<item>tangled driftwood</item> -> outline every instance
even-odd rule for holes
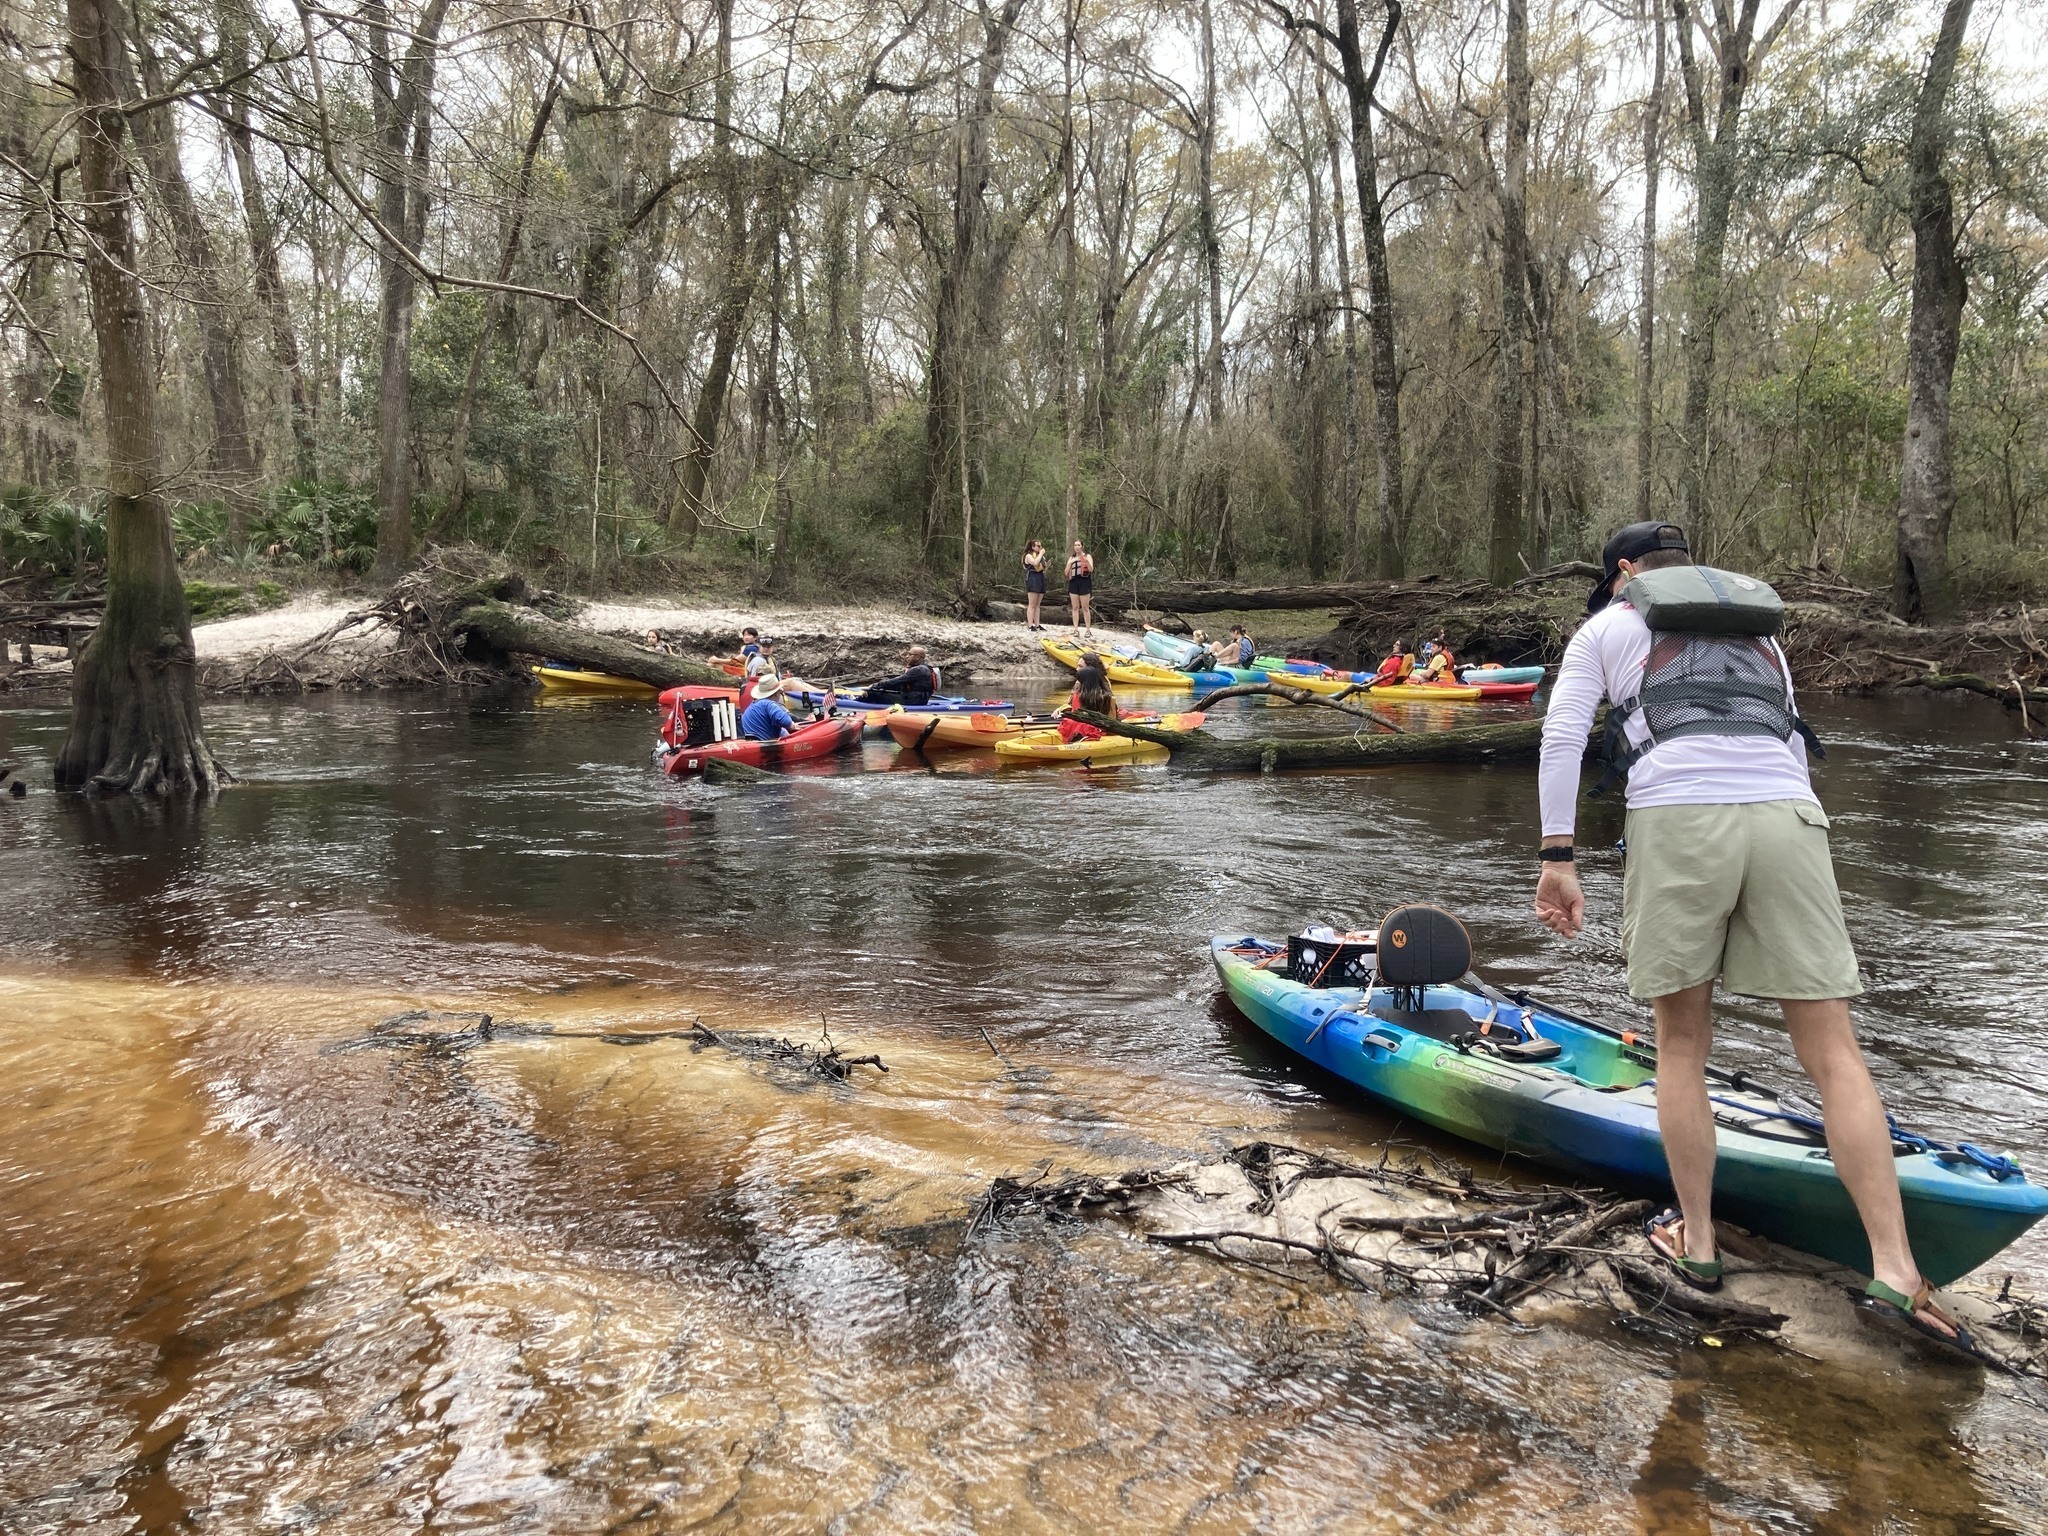
[[[1649,1205],[1598,1190],[1557,1187],[1530,1188],[1485,1181],[1446,1161],[1417,1152],[1360,1166],[1281,1144],[1257,1140],[1210,1162],[1121,1174],[997,1179],[977,1204],[966,1228],[970,1242],[1030,1218],[1069,1222],[1092,1216],[1115,1216],[1134,1223],[1149,1241],[1281,1274],[1307,1264],[1345,1287],[1378,1293],[1436,1298],[1504,1318],[1546,1292],[1606,1306],[1660,1332],[1681,1336],[1766,1336],[1785,1322],[1784,1315],[1728,1297],[1681,1291],[1647,1258],[1636,1230]]]
[[[886,1074],[889,1069],[878,1055],[846,1055],[832,1040],[826,1027],[817,1046],[778,1037],[715,1030],[695,1018],[686,1026],[653,1030],[577,1029],[540,1021],[500,1020],[480,1011],[411,1010],[383,1019],[365,1035],[330,1045],[325,1053],[372,1049],[416,1049],[432,1055],[459,1054],[493,1042],[541,1038],[592,1040],[627,1048],[665,1040],[688,1040],[700,1048],[717,1047],[735,1055],[836,1082],[849,1081],[856,1067],[871,1066]]]

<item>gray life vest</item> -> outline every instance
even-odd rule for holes
[[[1825,758],[1825,749],[1793,706],[1783,655],[1775,639],[1783,624],[1783,603],[1767,582],[1694,564],[1641,573],[1632,578],[1619,596],[1637,610],[1652,633],[1640,690],[1631,700],[1611,704],[1600,754],[1603,772],[1591,795],[1598,796],[1625,779],[1634,765],[1662,742],[1691,735],[1768,736],[1783,743],[1797,732],[1814,756]]]

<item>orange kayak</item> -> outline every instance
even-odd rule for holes
[[[1055,716],[1015,717],[993,713],[941,714],[894,708],[879,718],[898,745],[917,752],[935,749],[988,749],[1003,741],[1014,741],[1027,733],[1057,728]],[[1160,717],[1131,716],[1140,723],[1157,723],[1166,729],[1189,730],[1199,728],[1205,717],[1199,712],[1188,712]]]

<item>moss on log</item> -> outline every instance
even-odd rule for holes
[[[711,665],[653,652],[633,644],[553,620],[534,610],[488,599],[466,606],[453,621],[452,628],[499,652],[567,662],[584,669],[626,677],[663,689],[683,685],[734,687],[737,681]]]
[[[1480,763],[1534,759],[1540,751],[1542,720],[1535,719],[1437,732],[1330,737],[1219,739],[1204,731],[1166,730],[1075,710],[1072,717],[1107,731],[1169,747],[1172,753],[1170,767],[1206,772],[1251,773],[1381,767],[1412,763]]]
[[[769,783],[787,782],[783,775],[725,758],[710,758],[704,764],[701,773],[705,783],[726,787],[751,787]]]

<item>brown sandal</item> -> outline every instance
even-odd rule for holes
[[[1924,1281],[1911,1297],[1874,1278],[1855,1302],[1863,1316],[1872,1323],[1916,1342],[1924,1340],[1945,1358],[1981,1366],[1997,1364],[1981,1352],[1962,1323],[1933,1300],[1933,1286]]]

